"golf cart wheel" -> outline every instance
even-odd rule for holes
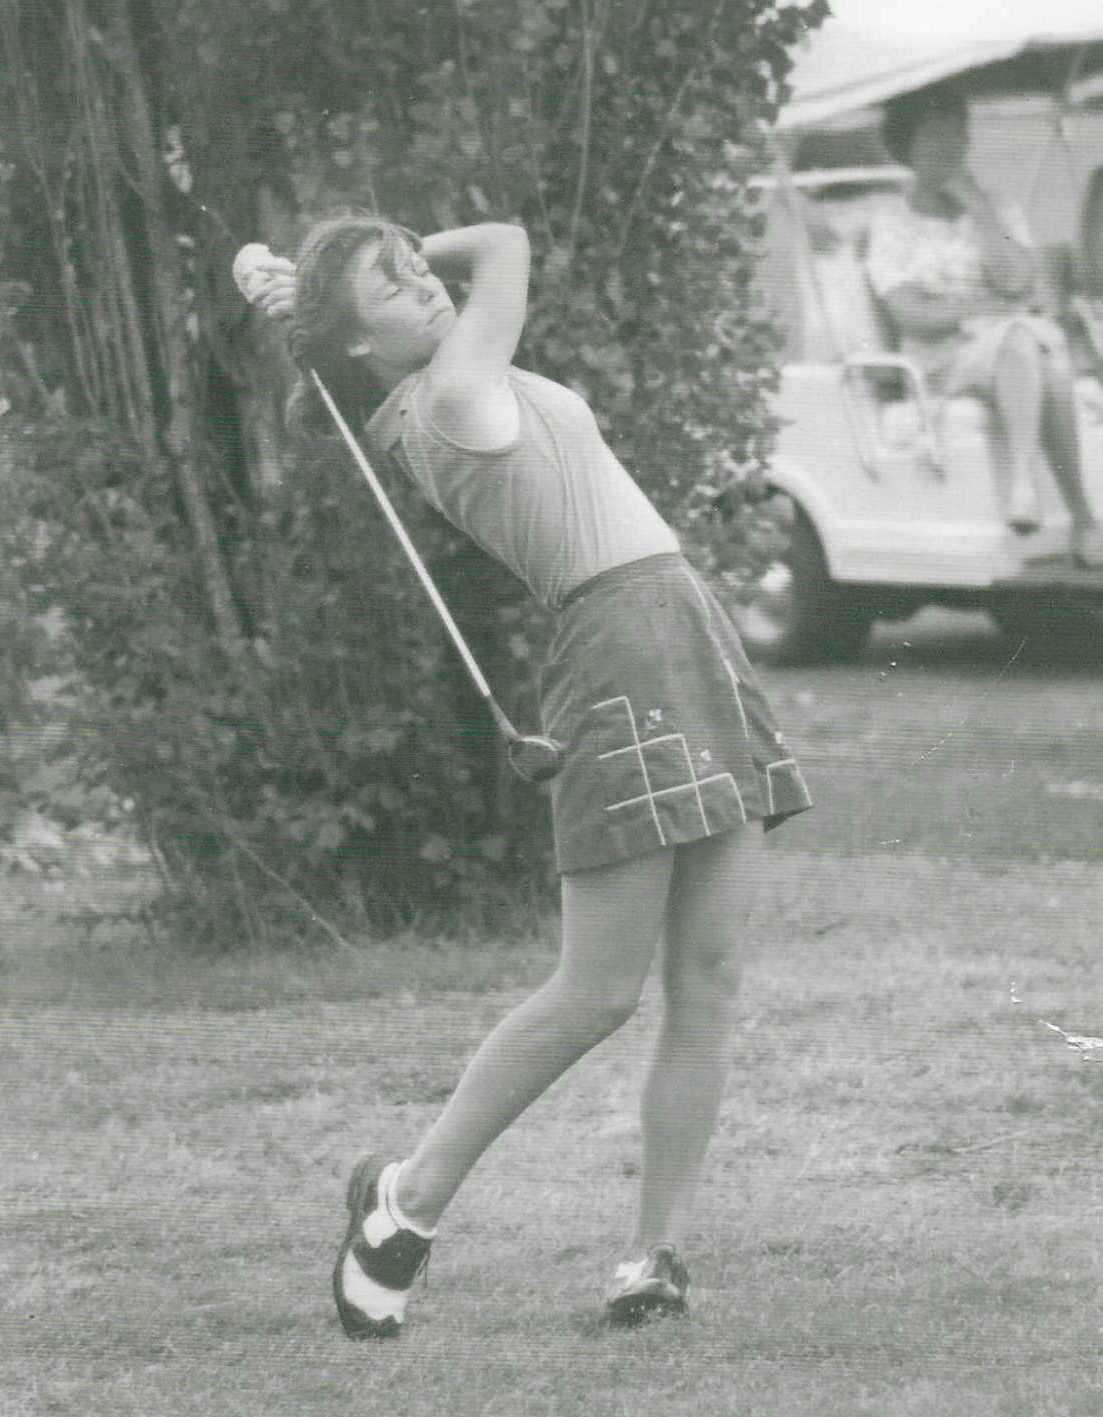
[[[754,600],[739,613],[739,629],[750,659],[767,664],[794,664],[846,660],[856,657],[864,648],[874,616],[858,590],[832,582],[818,535],[807,516],[797,507],[787,550],[769,567],[760,582]]]

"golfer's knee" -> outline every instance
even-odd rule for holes
[[[640,999],[639,989],[627,992],[615,991],[595,1001],[594,1016],[598,1037],[607,1037],[616,1032],[631,1020],[638,1010]]]
[[[563,1028],[584,1038],[599,1041],[613,1034],[633,1017],[639,1006],[641,990],[638,985],[626,985],[619,982],[610,985],[565,988],[560,994],[557,1009]]]
[[[687,944],[668,958],[664,981],[668,1004],[678,1007],[725,1009],[730,1008],[739,990],[742,975],[737,952],[727,943],[706,942],[691,946]]]

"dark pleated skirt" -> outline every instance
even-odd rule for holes
[[[614,568],[575,588],[564,604],[539,682],[544,732],[565,744],[564,768],[550,786],[559,872],[576,872],[715,835],[759,819],[767,831],[812,805],[799,765],[787,747],[728,613],[682,555],[662,554]]]

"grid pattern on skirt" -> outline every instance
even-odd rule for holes
[[[565,745],[564,767],[551,786],[557,864],[561,873],[583,870],[724,832],[757,819],[769,830],[812,805],[797,759],[789,750],[728,614],[682,556],[664,554],[615,568],[580,586],[565,602],[539,683],[544,731]]]

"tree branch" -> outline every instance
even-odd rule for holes
[[[618,259],[622,256],[626,247],[633,220],[662,148],[667,139],[691,80],[697,75],[699,64],[695,63],[690,66],[679,85],[659,132],[645,161],[636,187],[627,209],[616,253]],[[706,56],[711,48],[712,35],[729,0],[718,0],[709,22],[700,53]]]
[[[221,551],[213,515],[191,453],[191,429],[193,393],[189,371],[189,353],[184,328],[184,299],[178,276],[179,259],[160,196],[161,174],[152,111],[142,77],[126,0],[114,0],[109,11],[110,34],[116,48],[121,78],[124,107],[139,184],[144,190],[147,229],[153,262],[154,307],[160,357],[170,412],[164,436],[192,527],[219,636],[227,656],[249,668],[243,656],[243,635]]]
[[[569,224],[567,243],[567,261],[569,265],[575,251],[588,174],[591,135],[593,88],[593,51],[594,37],[591,31],[588,0],[580,0],[582,35],[583,76],[581,102],[581,127],[580,144],[581,148],[573,208]]]
[[[316,908],[287,881],[262,860],[243,838],[226,826],[225,822],[220,822],[219,828],[237,849],[243,853],[262,873],[280,887],[297,902],[308,914],[313,922],[319,926],[343,949],[351,950],[352,946],[329,921],[318,912]]]

